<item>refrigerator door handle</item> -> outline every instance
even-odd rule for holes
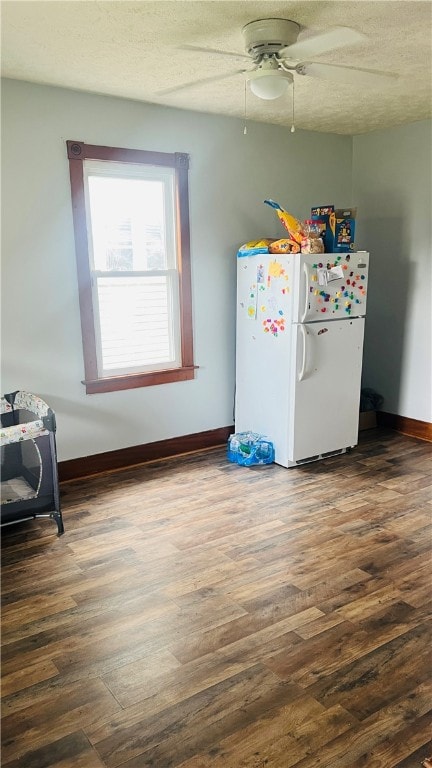
[[[303,380],[305,376],[306,368],[307,357],[306,340],[307,333],[305,327],[302,325],[297,326],[300,330],[302,335],[303,343],[302,365],[300,370],[298,374],[298,380],[299,382]]]
[[[299,322],[303,323],[306,318],[308,310],[309,296],[309,276],[308,267],[305,261],[303,264],[303,270],[305,285],[305,293],[304,306],[303,313]]]

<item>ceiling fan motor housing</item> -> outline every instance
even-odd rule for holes
[[[245,50],[250,56],[256,60],[260,60],[264,55],[273,55],[278,53],[282,49],[296,42],[300,31],[300,26],[295,22],[284,19],[272,18],[270,19],[263,19],[251,22],[243,27],[242,32],[245,43]]]

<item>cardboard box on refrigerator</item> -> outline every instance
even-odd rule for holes
[[[334,213],[334,233],[333,252],[349,252],[355,250],[355,222],[357,210],[356,208],[348,208],[344,209],[336,209]]]
[[[357,208],[334,209],[333,205],[319,206],[311,208],[311,218],[319,222],[326,253],[340,253],[354,251],[355,247],[355,223]]]

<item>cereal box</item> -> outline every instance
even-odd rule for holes
[[[334,205],[320,206],[311,208],[311,219],[319,221],[326,253],[350,252],[354,250],[356,208],[334,209]]]
[[[355,228],[355,222],[357,210],[356,208],[347,208],[345,209],[336,209],[334,213],[334,235],[333,252],[348,252],[354,250]]]

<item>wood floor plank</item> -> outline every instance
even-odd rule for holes
[[[372,715],[357,726],[345,732],[328,743],[320,750],[319,755],[321,765],[333,768],[352,768],[353,764],[365,755],[370,755],[371,751],[394,737],[399,733],[417,722],[430,711],[430,686],[423,685],[412,691],[408,698],[403,698],[394,703],[382,708],[379,712]],[[316,768],[317,762],[317,755],[315,754],[298,761],[295,768]],[[368,756],[365,763],[368,768]]]
[[[363,768],[366,764],[372,768],[395,768],[395,766],[400,765],[400,758],[410,755],[420,747],[423,747],[422,754],[424,758],[428,753],[424,748],[430,741],[430,737],[432,722],[432,713],[428,712],[413,723],[403,729],[392,738],[385,740],[370,751],[360,756],[352,766],[352,768]],[[416,765],[412,759],[411,759],[412,766]],[[420,759],[417,765],[421,765]]]
[[[263,712],[261,718],[224,739],[207,754],[200,755],[181,764],[183,768],[228,768],[252,766],[274,765],[280,768],[284,765],[288,768],[297,763],[299,759],[307,754],[307,749],[291,734],[302,727],[304,723],[320,716],[325,711],[313,700],[308,697],[304,697],[282,707],[275,712],[267,713]]]
[[[2,759],[6,765],[9,760],[20,758],[25,754],[82,728],[102,716],[108,716],[120,710],[120,706],[101,680],[95,680],[66,687],[43,704],[34,705],[31,701],[31,695],[29,691],[29,705],[19,712],[8,715],[2,719]]]
[[[428,680],[431,667],[430,634],[430,626],[420,625],[366,655],[323,677],[308,689],[317,699],[327,707],[339,703],[361,720],[379,711],[382,707],[398,698],[402,695],[406,695],[424,680]]]
[[[93,747],[89,743],[83,731],[77,731],[36,749],[27,752],[24,759],[20,758],[8,762],[8,768],[104,768],[104,764]]]
[[[322,612],[313,606],[274,623],[268,616],[258,616],[247,614],[219,626],[190,634],[170,645],[170,650],[179,661],[185,663],[224,649],[228,651],[233,647],[237,648],[242,645],[242,641],[252,636],[257,645],[270,639],[294,630],[298,633],[303,629],[323,616]]]
[[[40,618],[44,618],[48,616],[52,616],[72,608],[76,608],[77,604],[75,600],[70,596],[66,595],[41,595],[22,599],[10,604],[2,608],[2,632],[6,633],[20,627],[24,624],[33,622]]]
[[[306,708],[311,717],[314,713],[324,711],[323,707],[311,698],[303,697],[297,687],[280,681],[261,665],[256,665],[165,709],[161,713],[146,716],[135,706],[129,718],[126,709],[121,719],[88,729],[90,740],[110,768],[126,762],[137,765],[160,765],[169,768],[206,748],[210,748],[220,740],[255,722],[262,712],[267,712],[269,717],[282,706],[295,701],[295,711]],[[238,707],[238,700],[242,700],[242,707]]]
[[[431,768],[432,762],[432,740],[428,737],[427,742],[414,752],[412,752],[404,759],[400,760],[394,764],[393,768],[421,768]]]
[[[48,660],[43,662],[33,664],[33,665],[24,666],[16,671],[1,677],[1,693],[3,701],[12,694],[16,693],[32,686],[42,681],[48,680],[59,675],[59,671],[52,661]]]
[[[288,470],[276,465],[251,469],[228,463],[224,448],[173,458],[61,485],[65,533],[60,539],[44,520],[6,528],[2,538],[2,742],[3,768],[278,768],[418,768],[432,750],[427,740],[430,721],[432,643],[430,581],[432,513],[432,457],[430,444],[383,429],[362,433],[359,446],[350,453]]]

